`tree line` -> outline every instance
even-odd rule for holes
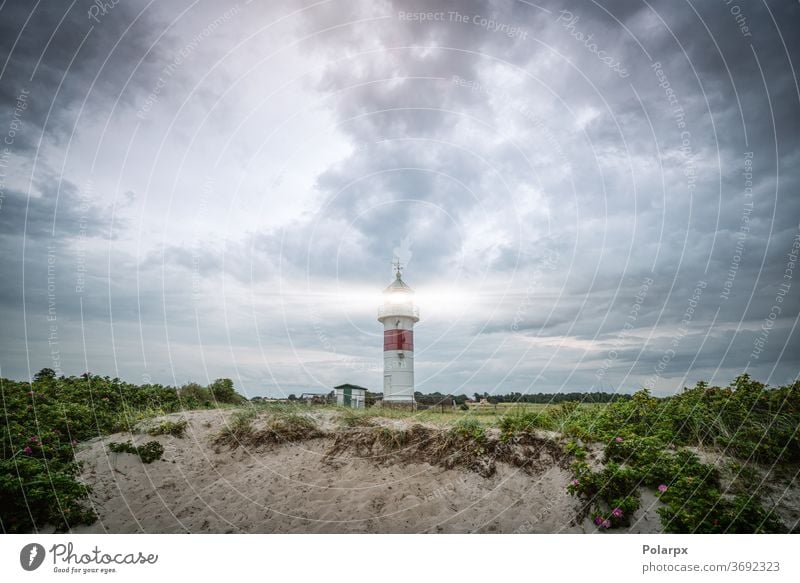
[[[607,403],[626,400],[631,398],[630,394],[595,391],[593,392],[544,393],[529,393],[513,392],[505,394],[473,393],[472,399],[479,402],[484,399],[490,404],[505,403],[550,404],[555,404],[572,401],[587,403]],[[415,398],[418,403],[426,405],[451,404],[454,400],[458,406],[465,403],[470,398],[465,394],[455,395],[436,392],[425,394],[415,391]]]

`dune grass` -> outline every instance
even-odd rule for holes
[[[284,443],[299,441],[323,436],[324,434],[319,428],[317,421],[305,411],[293,406],[284,406],[280,407],[249,407],[236,411],[213,441],[218,444],[226,444],[232,447]]]

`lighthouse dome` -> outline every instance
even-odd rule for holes
[[[398,268],[395,280],[388,286],[384,290],[383,294],[384,298],[383,304],[379,309],[379,321],[391,317],[408,317],[414,322],[419,321],[419,313],[418,309],[414,304],[414,291],[401,278],[400,270]]]
[[[395,280],[391,284],[385,288],[384,293],[396,293],[398,292],[413,293],[413,290],[401,279],[401,275],[398,271]]]

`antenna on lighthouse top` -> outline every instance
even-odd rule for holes
[[[397,279],[401,279],[401,273],[403,269],[403,267],[401,263],[399,258],[396,258],[392,263],[396,276]]]

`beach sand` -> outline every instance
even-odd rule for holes
[[[188,411],[165,418],[186,418],[189,423],[185,437],[116,434],[82,444],[76,457],[84,463],[81,479],[92,487],[91,502],[100,519],[94,525],[77,527],[72,532],[149,533],[567,533],[595,532],[595,527],[588,518],[576,524],[579,501],[567,493],[570,473],[555,463],[533,475],[499,461],[495,474],[487,478],[465,468],[449,469],[424,463],[381,463],[348,455],[327,461],[324,456],[333,441],[326,437],[289,444],[270,444],[253,448],[214,445],[213,439],[231,414],[230,410]],[[144,465],[135,454],[108,452],[107,443],[131,440],[138,444],[157,439],[166,449],[162,459]],[[656,511],[659,501],[647,494],[629,532],[659,532],[660,525]],[[322,426],[331,421],[323,415]]]

